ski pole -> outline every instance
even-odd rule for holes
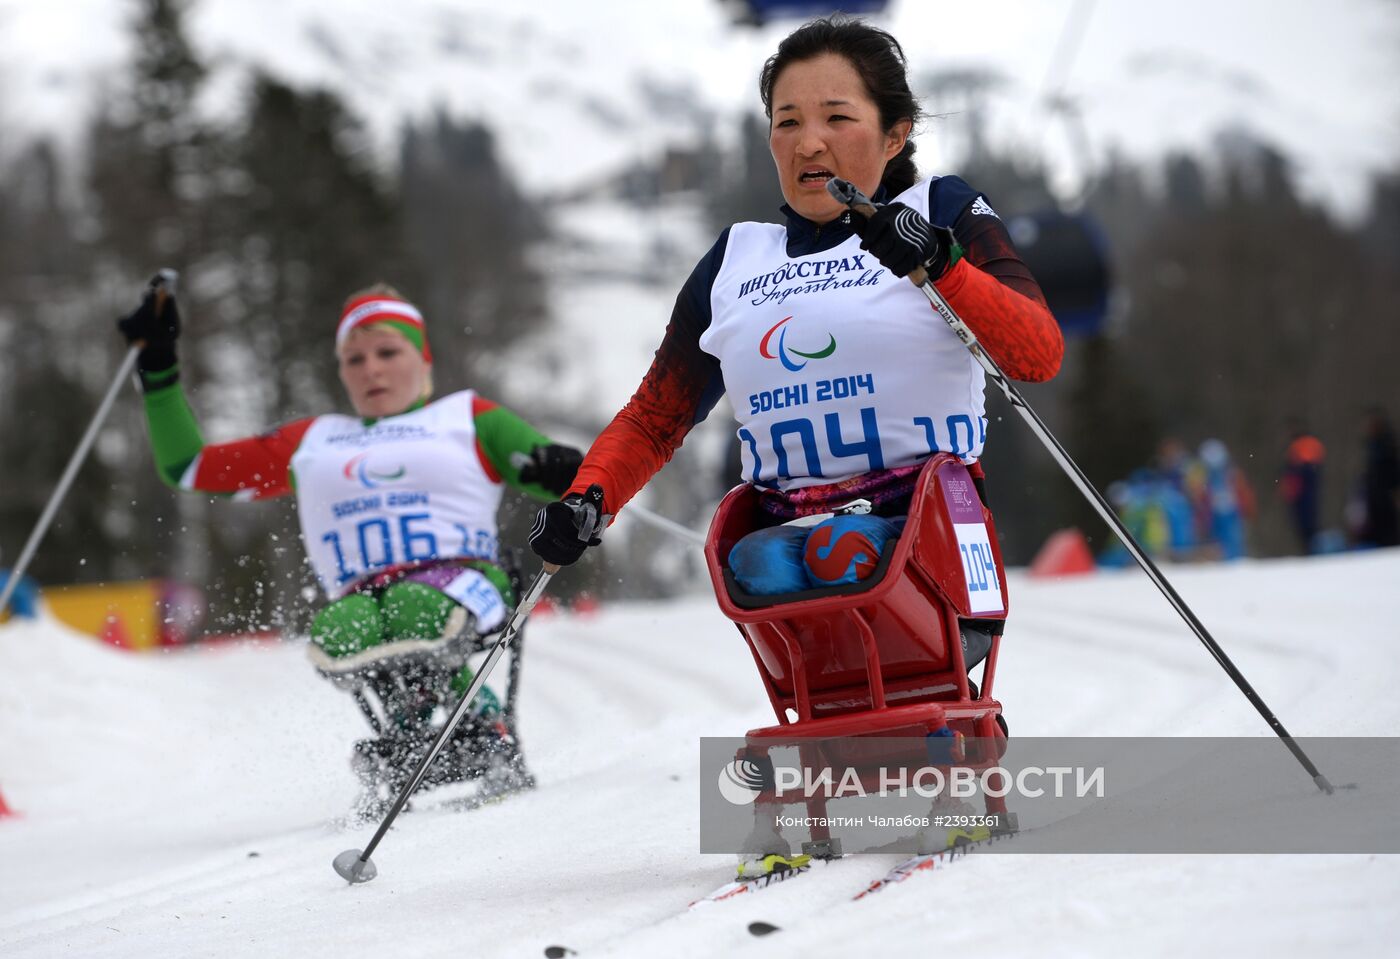
[[[561,567],[545,562],[542,569],[524,595],[470,686],[463,696],[426,755],[419,763],[412,778],[402,790],[371,840],[364,850],[350,849],[338,854],[333,861],[333,869],[350,884],[368,882],[376,877],[377,870],[370,857],[411,795],[421,783],[428,769],[468,710],[490,673],[511,643],[523,622],[538,601],[550,579]]]
[[[671,534],[692,544],[703,547],[706,542],[706,536],[680,523],[670,519],[635,503],[629,503],[626,509],[619,515],[630,515],[660,530]]]
[[[137,342],[128,349],[118,370],[65,469],[56,487],[26,543],[0,594],[0,611],[4,610],[33,557],[59,506],[75,478],[112,406],[123,382],[132,372],[143,344]],[[167,296],[173,293],[178,274],[173,270],[160,270],[151,286],[157,298],[156,306],[157,314],[162,309]]]
[[[705,545],[706,540],[704,535],[677,522],[633,502],[628,505],[626,515],[634,516],[638,519],[660,530],[671,534],[701,547]],[[518,469],[529,463],[529,456],[521,452],[511,454],[511,463]]]
[[[979,363],[1104,521],[1108,524],[1140,566],[1219,664],[1309,774],[1318,788],[1330,795],[1335,789],[1304,752],[1139,544],[1093,485],[979,342],[973,332],[954,311],[921,268],[916,267],[908,277],[925,295],[944,321]],[[839,178],[828,180],[828,191],[835,199],[854,211],[868,217],[878,212],[871,201],[852,184]]]

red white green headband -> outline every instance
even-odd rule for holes
[[[387,323],[398,329],[419,351],[427,362],[432,362],[432,356],[422,315],[413,305],[405,301],[380,294],[372,294],[354,300],[347,304],[341,316],[336,333],[336,347],[340,347],[354,329],[371,324]]]

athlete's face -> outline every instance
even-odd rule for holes
[[[817,223],[829,222],[844,213],[844,207],[828,194],[826,184],[835,175],[851,182],[870,196],[879,186],[887,162],[901,151],[911,128],[911,120],[899,120],[889,131],[882,128],[879,110],[851,62],[837,54],[825,54],[813,59],[792,63],[779,74],[773,86],[770,144],[785,201],[801,215]]]
[[[375,418],[396,415],[407,410],[427,394],[430,366],[409,340],[392,327],[370,326],[353,330],[338,349],[340,378],[357,413],[362,417]]]

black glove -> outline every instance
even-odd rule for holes
[[[583,454],[575,448],[560,444],[536,445],[519,467],[519,479],[521,483],[538,485],[557,496],[562,496],[573,484],[576,473],[583,459]]]
[[[581,557],[587,547],[600,545],[602,533],[610,517],[602,513],[604,496],[603,488],[595,483],[583,494],[574,493],[547,505],[539,512],[529,538],[532,550],[546,562],[559,566],[571,565]]]
[[[940,279],[951,265],[956,244],[950,228],[933,226],[927,219],[907,205],[896,202],[879,206],[874,216],[867,218],[856,212],[852,213],[852,228],[862,239],[861,248],[870,252],[897,277],[905,277],[917,267],[923,266],[932,281]]]
[[[140,305],[133,312],[117,321],[118,328],[130,345],[142,344],[137,363],[144,384],[149,390],[152,386],[150,374],[162,374],[173,369],[177,362],[175,343],[180,334],[180,318],[173,291],[170,287],[174,274],[170,271],[162,271],[152,278]],[[176,378],[172,375],[159,377],[160,385],[167,385]]]

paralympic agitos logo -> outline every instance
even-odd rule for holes
[[[786,346],[785,339],[787,329],[783,328],[794,316],[789,315],[777,323],[764,334],[759,346],[760,355],[766,359],[778,359],[787,370],[797,372],[804,368],[808,360],[822,359],[832,355],[836,349],[836,342],[833,335],[828,332],[829,342],[825,347],[815,352],[806,352]],[[772,341],[774,333],[778,333],[777,353],[771,351]],[[791,356],[803,357],[803,362],[795,362]]]
[[[370,469],[366,461],[370,453],[361,453],[348,460],[343,469],[344,478],[355,480],[368,489],[372,489],[384,483],[390,482],[403,478],[406,474],[406,468],[400,465],[394,473],[382,473]]]

